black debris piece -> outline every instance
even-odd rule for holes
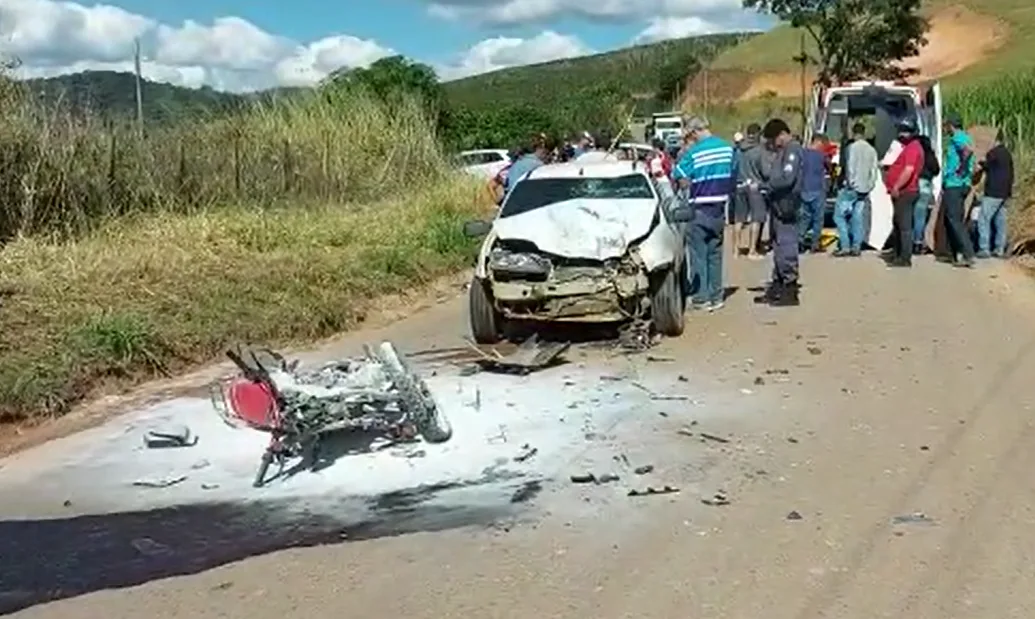
[[[640,466],[634,469],[634,473],[637,475],[644,475],[652,473],[655,467],[649,464],[647,465]]]
[[[726,438],[716,435],[704,432],[699,433],[701,438],[706,440],[725,444],[730,442],[730,440]]]
[[[803,520],[803,516],[797,511],[791,511],[786,515],[786,520],[791,521],[798,521]]]
[[[647,496],[669,494],[677,493],[681,490],[672,486],[666,485],[661,488],[648,487],[642,490],[636,489],[630,489],[627,494],[628,496],[633,497]]]
[[[723,491],[719,491],[709,498],[704,498],[701,502],[706,505],[713,506],[726,506],[730,504],[729,498]]]

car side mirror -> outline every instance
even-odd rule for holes
[[[464,223],[463,232],[465,236],[473,238],[483,237],[489,234],[492,228],[492,223],[487,221],[479,220],[473,220]]]

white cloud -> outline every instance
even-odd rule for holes
[[[484,40],[474,45],[454,63],[438,67],[439,76],[445,80],[456,79],[509,67],[543,62],[586,55],[593,51],[577,38],[556,33],[552,31],[546,31],[534,37],[527,39],[499,37]]]
[[[650,19],[647,26],[635,38],[633,42],[639,44],[656,42],[666,40],[728,32],[739,32],[764,30],[772,25],[762,15],[748,15],[727,21],[718,21],[697,16],[681,17],[659,17]]]
[[[555,18],[568,17],[609,21],[625,21],[631,19],[641,19],[695,17],[709,18],[721,25],[741,18],[750,12],[743,9],[741,0],[502,0],[429,0],[429,14],[440,18],[457,20],[464,19],[496,25],[513,25],[547,21]]]
[[[149,79],[193,87],[206,85],[225,90],[239,91],[260,89],[280,85],[311,85],[338,68],[364,66],[393,52],[373,41],[340,34],[307,43],[297,42],[269,33],[240,17],[221,17],[209,24],[187,21],[178,26],[165,24],[111,5],[87,5],[51,0],[0,0],[0,53],[18,58],[22,63],[18,73],[25,77],[44,77],[89,70],[114,70],[131,71],[135,38],[140,38],[142,47],[142,74]]]

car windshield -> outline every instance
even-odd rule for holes
[[[655,122],[655,128],[659,130],[663,130],[680,129],[682,124],[680,120],[660,120]]]
[[[516,184],[502,207],[500,217],[507,217],[531,211],[551,204],[580,199],[594,200],[603,199],[654,199],[655,195],[647,178],[641,174],[630,174],[621,177],[603,178],[554,178],[526,179]]]

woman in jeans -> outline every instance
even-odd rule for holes
[[[919,184],[919,194],[914,207],[913,238],[914,254],[919,255],[925,252],[925,232],[929,214],[934,202],[933,180],[940,172],[938,161],[928,136],[921,135],[919,139],[924,151],[924,165],[921,172]]]

